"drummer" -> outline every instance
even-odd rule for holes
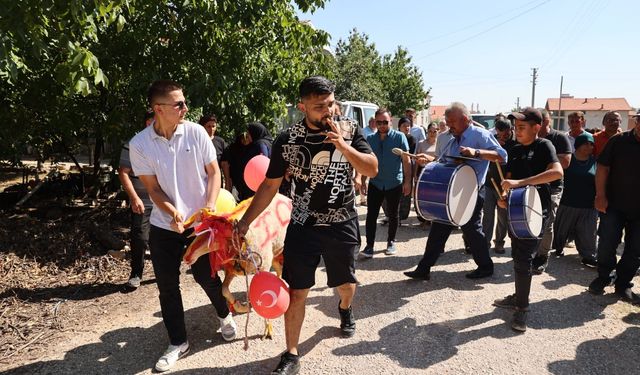
[[[479,188],[477,201],[470,221],[461,227],[464,236],[470,245],[473,258],[478,267],[475,271],[465,274],[467,278],[476,279],[492,276],[493,272],[493,263],[490,257],[487,242],[481,224],[481,214],[485,196],[484,183],[490,161],[506,161],[507,153],[487,130],[472,125],[470,113],[465,105],[455,101],[446,109],[445,114],[446,121],[453,136],[445,146],[443,155],[440,155],[440,162],[452,162],[451,156],[462,156],[478,160],[465,160],[475,171]],[[423,257],[414,271],[404,272],[406,276],[416,279],[426,280],[430,279],[430,268],[434,266],[446,243],[454,226],[449,224],[434,222],[431,227]],[[420,165],[424,165],[429,159],[422,153],[416,160]]]
[[[556,155],[553,145],[549,140],[537,137],[543,120],[541,112],[537,109],[528,107],[519,112],[509,114],[509,119],[515,119],[515,130],[518,143],[510,150],[506,174],[506,178],[502,183],[502,188],[506,193],[511,189],[532,185],[536,186],[542,205],[543,229],[549,224],[548,213],[551,203],[551,192],[549,183],[563,178],[563,169]],[[494,306],[513,309],[514,313],[511,327],[516,331],[523,332],[527,330],[526,322],[531,284],[533,261],[540,239],[517,239],[510,227],[509,234],[511,240],[515,279],[515,293],[504,298],[494,301]],[[507,208],[507,202],[503,199],[497,203],[503,208]]]

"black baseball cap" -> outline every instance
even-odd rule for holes
[[[518,112],[513,112],[509,114],[508,119],[515,119],[523,121],[532,122],[536,124],[541,124],[543,120],[542,114],[538,109],[531,107],[527,107]]]

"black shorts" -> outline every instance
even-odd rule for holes
[[[360,246],[360,235],[357,217],[346,222],[322,226],[305,226],[290,224],[287,230],[284,247],[283,277],[292,289],[310,289],[315,283],[315,272],[322,256],[324,261],[328,278],[327,285],[331,287],[336,287],[346,283],[358,283],[355,274],[355,262]]]

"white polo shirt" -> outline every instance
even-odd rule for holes
[[[207,175],[205,165],[217,160],[215,149],[208,135],[203,127],[192,122],[184,121],[178,127],[169,141],[155,132],[154,127],[150,126],[135,136],[130,142],[130,157],[133,171],[138,176],[155,175],[161,188],[176,208],[183,216],[185,220],[206,204]],[[153,208],[150,219],[150,224],[164,229],[171,230],[172,217],[157,207],[156,202],[153,202]]]

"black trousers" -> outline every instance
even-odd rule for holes
[[[474,261],[480,269],[487,270],[493,270],[493,263],[489,254],[488,247],[488,243],[483,231],[481,223],[481,217],[482,209],[484,204],[485,190],[483,185],[478,192],[478,196],[471,219],[466,224],[461,227],[466,245],[470,246]],[[431,226],[426,245],[424,254],[418,265],[417,270],[421,272],[427,272],[436,262],[440,255],[443,251],[454,226],[434,221]]]
[[[529,304],[529,298],[531,286],[533,261],[540,243],[541,239],[519,239],[515,237],[511,231],[508,232],[511,239],[512,255],[514,267],[515,285],[515,292],[516,306],[520,308],[527,308]]]
[[[171,345],[180,345],[187,340],[186,328],[184,318],[184,311],[180,288],[180,265],[187,246],[192,242],[195,237],[188,237],[194,230],[190,230],[181,234],[151,225],[150,232],[150,251],[157,284],[163,321],[167,330]],[[221,289],[222,283],[217,274],[212,278],[211,269],[208,253],[199,258],[191,267],[194,279],[204,290],[216,310],[218,317],[224,318],[230,313]]]
[[[395,241],[396,234],[399,223],[399,205],[402,194],[402,184],[387,190],[381,190],[369,182],[368,189],[367,205],[366,228],[366,242],[368,246],[373,246],[375,240],[377,220],[382,202],[386,200],[387,208],[386,212],[389,222],[387,242]]]
[[[131,212],[131,225],[130,229],[131,257],[130,263],[131,267],[131,273],[130,277],[137,277],[141,278],[144,270],[144,258],[145,252],[148,248],[150,225],[149,221],[151,213],[152,206],[145,206],[144,213],[142,214]]]

